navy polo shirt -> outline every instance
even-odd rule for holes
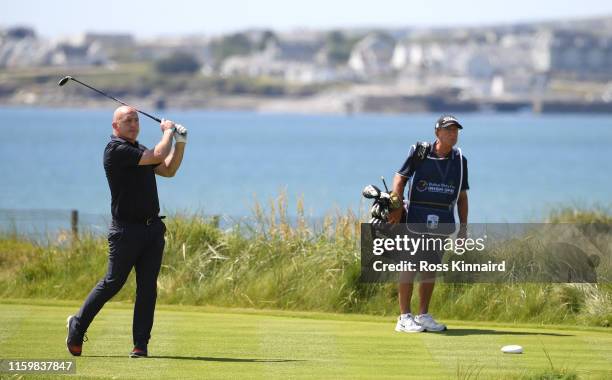
[[[111,207],[113,219],[125,222],[139,223],[159,214],[159,203],[154,168],[158,165],[138,165],[143,153],[147,148],[137,142],[133,143],[113,135],[104,152],[104,167],[111,193]]]
[[[415,146],[413,145],[410,150],[408,156],[400,169],[397,173],[402,176],[407,178],[411,177],[415,170],[412,167],[412,157],[415,150]],[[467,160],[466,156],[462,154],[463,178],[460,189],[462,191],[469,190],[468,175],[468,169]],[[431,157],[438,157],[432,149],[428,156]]]

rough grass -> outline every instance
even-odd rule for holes
[[[329,216],[316,226],[307,224],[301,203],[297,205],[297,218],[289,222],[286,200],[282,196],[266,208],[256,204],[253,223],[238,224],[227,230],[219,229],[213,221],[196,215],[175,215],[167,220],[168,231],[164,261],[158,283],[160,304],[204,305],[387,315],[397,315],[396,284],[364,284],[359,282],[359,218],[350,213],[339,213]],[[430,310],[437,318],[479,321],[522,322],[546,324],[571,324],[609,327],[612,323],[612,284],[549,284],[519,283],[515,284],[437,284]],[[0,237],[0,298],[38,298],[82,301],[106,269],[107,242],[104,238],[84,234],[76,241],[65,235],[43,244],[32,242],[13,234]],[[610,231],[597,229],[612,225],[609,214],[585,211],[562,210],[551,216],[551,222],[577,222],[596,227],[597,240],[603,249],[611,249]],[[134,297],[134,277],[113,300],[132,301]]]

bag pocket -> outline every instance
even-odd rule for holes
[[[448,236],[456,232],[456,226],[453,211],[428,207],[424,207],[416,205],[413,205],[408,208],[407,222],[409,231],[418,234],[426,234]]]

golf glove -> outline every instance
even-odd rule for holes
[[[176,143],[186,143],[187,141],[187,137],[188,129],[183,126],[179,124],[176,124],[175,127],[174,137]]]
[[[400,208],[402,205],[402,201],[398,194],[394,193],[396,192],[391,192],[390,195],[389,201],[390,209],[393,210]]]

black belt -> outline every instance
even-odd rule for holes
[[[164,219],[167,217],[163,215],[159,215],[161,216],[157,216],[149,217],[144,219],[130,220],[125,220],[113,219],[113,222],[115,222],[119,224],[144,224],[145,226],[149,226],[155,222],[155,221]]]

